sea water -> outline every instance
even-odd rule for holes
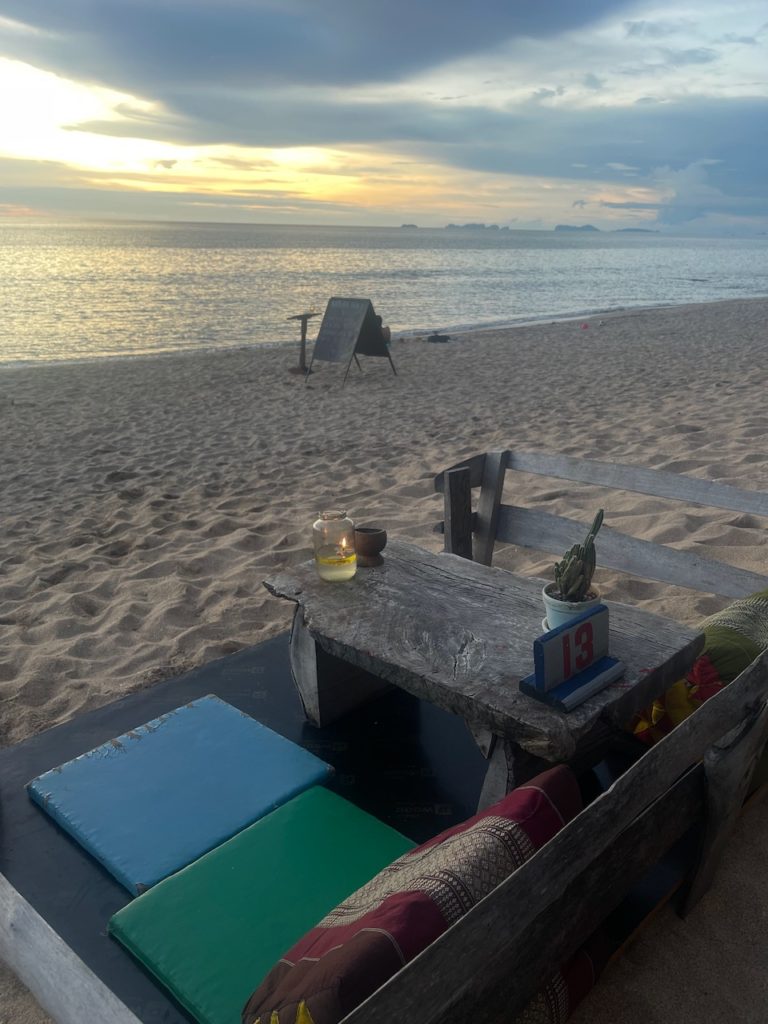
[[[288,317],[311,310],[321,315],[330,296],[368,297],[395,335],[454,330],[474,326],[495,326],[641,307],[768,295],[768,238],[685,238],[652,233],[522,231],[479,229],[364,228],[174,223],[113,223],[73,226],[21,225],[0,227],[0,363],[84,359],[299,341],[299,325]],[[310,343],[320,319],[309,320]]]

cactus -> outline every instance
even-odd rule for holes
[[[589,592],[596,563],[594,540],[603,522],[604,510],[600,509],[595,517],[583,544],[576,544],[565,554],[562,560],[554,565],[554,574],[556,587],[559,592],[556,596],[561,600],[571,602],[580,602],[585,600]]]

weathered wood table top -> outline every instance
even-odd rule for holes
[[[610,602],[610,653],[626,665],[624,677],[566,715],[519,692],[518,681],[533,671],[533,640],[542,633],[542,582],[445,553],[435,554],[404,542],[392,541],[385,550],[383,566],[359,570],[352,580],[340,583],[322,581],[309,561],[265,580],[269,592],[297,603],[305,627],[323,650],[465,718],[469,724],[512,740],[531,753],[551,761],[567,761],[600,721],[623,725],[687,672],[703,645],[703,634],[638,608]]]

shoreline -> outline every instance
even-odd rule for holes
[[[145,686],[287,631],[292,608],[267,594],[262,579],[311,556],[311,525],[320,507],[346,507],[357,522],[384,526],[390,535],[436,551],[443,545],[432,526],[443,517],[442,496],[434,494],[433,476],[470,455],[497,449],[539,450],[650,467],[768,492],[765,332],[768,299],[759,297],[675,306],[629,308],[609,314],[465,332],[466,344],[393,343],[394,377],[386,359],[366,358],[341,389],[342,367],[321,363],[308,382],[289,372],[297,360],[284,346],[188,351],[179,359],[137,357],[5,367],[0,376],[0,418],[4,439],[3,529],[0,533],[0,745],[9,745]],[[711,1019],[751,1020],[764,992],[762,976],[740,968],[738,990],[711,986],[726,948],[751,965],[758,954],[725,925],[733,891],[751,894],[754,919],[768,913],[768,898],[759,884],[765,852],[758,845],[725,876],[717,897],[708,897],[694,916],[638,947],[604,977],[573,1021],[664,1024],[673,1005],[682,1018],[703,992]],[[765,520],[622,492],[611,496],[606,521],[633,536],[704,554],[766,574]],[[722,606],[713,597],[600,570],[599,586],[605,599],[635,604],[692,626]],[[505,499],[588,523],[602,502],[597,488],[515,474]],[[13,1024],[46,1024],[48,1018],[1,966],[0,1004]],[[553,557],[508,546],[497,549],[493,564],[532,576],[548,576]],[[708,921],[709,943],[702,943],[700,921]],[[682,988],[679,963],[688,965]]]
[[[662,303],[651,305],[625,306],[576,311],[470,324],[449,325],[438,328],[439,332],[462,336],[501,331],[512,331],[519,328],[611,317],[657,310],[693,308],[731,302],[762,301],[768,299],[766,295],[742,296],[732,299],[715,299],[694,303]],[[45,366],[61,366],[132,362],[139,360],[157,360],[190,355],[204,355],[267,350],[284,350],[291,347],[299,348],[300,340],[293,339],[214,346],[198,346],[191,348],[179,348],[160,351],[97,355],[55,359],[0,361],[0,373],[18,368],[28,369]],[[425,335],[435,332],[432,328],[405,328],[393,332],[393,342],[422,340]],[[310,353],[315,340],[307,338],[307,348]]]

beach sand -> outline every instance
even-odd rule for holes
[[[466,456],[495,448],[539,449],[663,469],[758,490],[768,489],[765,328],[768,299],[618,313],[577,320],[454,336],[446,345],[411,339],[392,343],[397,378],[383,359],[365,359],[341,390],[341,367],[321,363],[307,385],[289,370],[298,360],[293,347],[0,369],[3,485],[0,542],[0,744],[7,745],[138,688],[287,630],[292,607],[269,596],[260,581],[278,568],[310,557],[311,523],[320,508],[345,507],[357,522],[383,524],[390,534],[438,551],[442,543],[431,527],[442,515],[442,499],[433,493],[433,474]],[[768,810],[765,800],[749,811],[717,887],[685,923],[665,911],[591,996],[578,1021],[690,1020],[757,1022],[768,1018],[763,935],[768,918],[765,858]],[[606,522],[636,536],[706,553],[738,566],[766,573],[764,521],[625,494],[611,497]],[[692,625],[722,605],[712,597],[601,571],[603,597],[634,603]],[[601,496],[593,488],[520,476],[514,482],[516,500],[589,522]],[[0,972],[0,1023],[34,1024],[47,1019],[7,972]],[[551,557],[500,549],[494,564],[546,576]],[[722,964],[742,964],[724,1000],[718,1003]]]

